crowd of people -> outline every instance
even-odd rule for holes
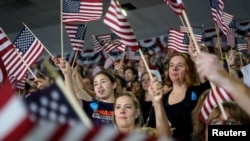
[[[141,57],[140,60],[128,60],[122,59],[115,62],[108,69],[104,69],[93,75],[90,73],[83,75],[82,70],[82,66],[76,62],[73,67],[63,58],[58,57],[50,58],[54,65],[58,70],[64,80],[66,86],[78,101],[82,108],[94,125],[101,125],[105,124],[112,125],[120,132],[129,133],[136,131],[145,133],[155,138],[162,137],[179,141],[203,141],[207,140],[207,130],[208,125],[233,125],[250,124],[250,111],[249,107],[250,99],[250,64],[249,59],[246,55],[241,61],[237,60],[238,53],[232,48],[228,48],[223,57],[213,52],[210,52],[203,44],[199,43],[201,53],[197,51],[191,42],[189,48],[189,54],[170,51],[165,55],[165,58],[156,63],[150,62],[150,55],[146,53],[142,55],[146,61],[146,64]],[[234,101],[229,101],[222,103],[227,115],[228,119],[224,119],[219,107],[214,108],[205,123],[198,117],[204,100],[208,95],[211,88],[211,83],[224,89],[231,94]],[[42,75],[38,75],[34,80],[30,80],[29,87],[25,90],[24,95],[48,86],[54,81],[49,78],[45,69],[39,69]],[[159,79],[155,74],[148,71],[146,65],[159,71],[161,75]]]

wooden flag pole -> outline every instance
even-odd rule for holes
[[[179,17],[183,26],[187,28],[186,24],[184,22],[182,17],[180,15]],[[190,34],[188,31],[193,29],[188,29],[187,34],[189,39],[191,39]]]
[[[228,118],[222,105],[221,101],[219,100],[219,96],[216,90],[216,88],[214,84],[210,82],[210,87],[211,85],[212,90],[215,94],[216,99],[217,101],[222,114],[225,120],[229,119]],[[190,30],[190,34],[195,46],[198,53],[198,54],[200,53],[200,49],[198,45],[194,36],[194,34],[192,30]],[[182,10],[182,11],[184,18],[185,21],[189,29],[190,27],[191,29],[191,26],[185,11],[186,10]]]
[[[219,29],[217,24],[215,24],[215,26],[217,37],[217,44],[220,52],[220,56],[223,61],[223,55],[221,46],[220,41]]]
[[[63,41],[63,15],[62,17],[63,13],[62,10],[63,12],[63,0],[60,0],[60,23],[61,29],[60,27],[61,33],[61,58],[63,58],[63,50],[64,46]]]
[[[76,99],[70,91],[65,85],[62,78],[59,75],[54,69],[52,65],[50,64],[48,60],[44,59],[43,63],[50,74],[52,78],[54,78],[56,83],[62,91],[64,95],[67,99],[74,110],[83,124],[87,126],[90,130],[93,126],[92,123],[84,111],[81,107],[79,103],[78,103]]]
[[[227,65],[228,70],[230,75],[232,75],[232,72],[230,71],[229,60],[227,53],[225,53],[225,57]]]
[[[150,70],[148,65],[141,50],[139,47],[139,52],[141,57],[143,61],[147,71],[149,74],[151,80],[153,80],[153,77]]]
[[[33,35],[33,31],[32,33],[28,26],[23,22],[23,25],[28,29],[29,29],[30,33],[36,38],[38,39],[36,40],[39,40],[40,42],[43,46],[43,47],[46,51],[51,57],[54,57],[49,51],[42,43],[36,36],[35,35],[34,33]]]
[[[78,54],[78,49],[75,53],[74,57],[71,68],[73,68]]]
[[[23,58],[18,52],[16,49],[16,46],[14,49],[15,52],[19,57],[24,64],[25,66],[29,71],[34,78],[37,79],[37,78],[30,68],[27,63]],[[14,44],[14,46],[15,46],[15,45]]]

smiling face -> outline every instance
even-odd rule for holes
[[[116,87],[116,83],[114,82],[113,84],[111,81],[106,75],[102,74],[99,74],[95,76],[94,81],[94,90],[96,94],[96,96],[102,100],[108,100],[114,97],[114,90]]]
[[[135,127],[135,123],[136,117],[137,119],[139,115],[139,111],[138,107],[136,107],[135,103],[134,103],[132,98],[126,95],[122,96],[121,96],[116,99],[114,110],[115,121],[117,125],[118,129],[123,128],[133,128]]]
[[[176,82],[184,82],[185,80],[185,73],[186,69],[185,65],[186,67],[185,59],[181,56],[175,56],[170,60],[169,65],[169,76],[173,83]]]

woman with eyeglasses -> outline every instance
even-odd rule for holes
[[[232,101],[230,102],[226,102],[222,103],[222,105],[225,111],[226,117],[227,115],[227,120],[225,120],[219,107],[218,105],[215,109],[211,110],[213,111],[209,114],[207,121],[206,126],[207,124],[206,128],[205,141],[208,141],[208,126],[211,125],[248,125],[249,127],[250,123],[250,118],[248,114],[241,108],[240,108],[238,104]]]

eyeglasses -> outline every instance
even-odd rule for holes
[[[240,125],[240,123],[234,120],[225,120],[227,121],[223,120],[215,120],[211,122],[210,125]]]

